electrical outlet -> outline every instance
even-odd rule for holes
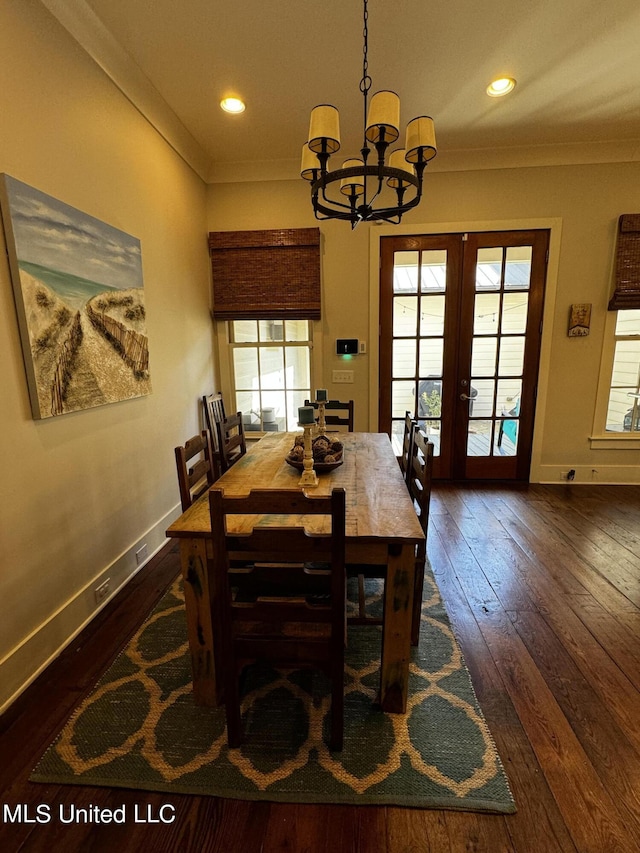
[[[148,552],[147,545],[148,544],[144,543],[139,550],[135,553],[137,565],[139,566],[148,559]]]
[[[346,384],[354,382],[354,370],[332,370],[332,380],[334,384]]]
[[[107,578],[102,584],[95,588],[95,597],[97,604],[103,601],[107,598],[111,591],[110,578]]]

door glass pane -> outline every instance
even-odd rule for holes
[[[494,455],[499,456],[515,456],[517,452],[518,437],[519,429],[519,420],[506,419],[496,422],[494,433],[495,438],[494,451]]]
[[[394,293],[418,293],[418,272],[419,254],[416,250],[406,252],[394,252],[393,285]]]
[[[419,420],[419,428],[425,433],[434,446],[433,455],[438,456],[440,455],[441,421],[438,419],[423,420]]]
[[[272,390],[284,388],[284,367],[283,348],[279,347],[265,347],[260,350],[260,369],[262,389],[268,389]]]
[[[526,328],[528,305],[528,293],[505,293],[503,298],[502,319],[502,333],[521,334],[525,332]]]
[[[442,381],[438,379],[421,379],[418,385],[418,407],[417,414],[419,419],[440,418],[442,413]]]
[[[412,339],[397,339],[393,341],[393,347],[392,376],[395,378],[414,378],[416,374],[416,352],[417,342],[415,338]]]
[[[495,384],[494,380],[475,379],[472,384],[469,395],[472,399],[468,403],[470,416],[477,418],[483,418],[492,417],[494,413],[494,406]]]
[[[391,427],[391,441],[394,453],[397,458],[401,455],[404,435],[404,420],[393,420]]]
[[[524,361],[525,337],[502,337],[500,341],[500,352],[498,366],[498,374],[501,376],[518,376],[522,374]]]
[[[520,414],[520,398],[522,386],[522,380],[518,379],[502,379],[498,381],[496,412],[499,415],[505,415],[510,414],[516,416]]]
[[[421,282],[421,290],[423,293],[428,292],[444,292],[446,287],[446,274],[447,254],[446,250],[422,251]]]
[[[292,388],[303,389],[307,392],[310,388],[310,360],[308,356],[308,348],[303,346],[285,347],[286,377],[286,384],[287,388]]]
[[[472,352],[471,373],[472,377],[485,376],[494,376],[496,368],[497,337],[477,337],[473,339],[472,348]]]
[[[415,412],[415,381],[392,381],[392,417],[397,418],[404,417],[406,411]]]
[[[422,377],[441,377],[443,368],[443,338],[435,338],[431,339],[420,339],[420,348],[419,375]]]
[[[393,299],[393,337],[415,337],[417,333],[418,299],[412,296],[400,296]]]
[[[420,315],[420,336],[441,336],[444,332],[445,297],[437,295],[423,295],[421,299]]]
[[[501,247],[494,248],[484,248],[478,249],[477,255],[476,272],[476,291],[497,290],[501,289],[502,263],[504,249]]]
[[[493,420],[474,420],[469,422],[467,441],[467,455],[476,457],[481,456],[491,456],[493,425]]]
[[[532,246],[523,246],[521,247],[509,247],[506,251],[505,278],[504,285],[505,289],[528,289],[530,284],[531,270]]]
[[[498,329],[498,321],[500,309],[500,294],[486,293],[482,294],[476,294],[474,306],[474,325],[473,332],[475,335],[484,334],[496,334]]]
[[[245,348],[237,348],[233,350],[233,354],[235,385],[236,389],[241,390],[249,390],[258,389],[259,385],[258,378],[259,373],[258,366],[258,352],[257,348],[251,347]]]

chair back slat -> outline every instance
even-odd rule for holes
[[[425,537],[427,532],[433,468],[433,457],[434,445],[427,438],[423,430],[415,429],[407,481],[409,493],[414,503]]]
[[[409,483],[410,466],[413,450],[414,433],[417,428],[417,422],[413,417],[409,411],[406,411],[405,418],[401,453],[398,459],[398,461],[406,483]]]
[[[218,441],[217,424],[223,421],[226,416],[225,407],[222,393],[218,392],[213,394],[203,395],[202,399],[206,426],[210,432],[212,444],[214,452],[218,452]]]
[[[246,454],[246,440],[242,413],[238,412],[224,419],[216,424],[218,440],[218,447],[220,458],[221,469],[223,473],[227,470],[243,456]]]
[[[208,430],[203,430],[200,434],[188,439],[184,446],[175,447],[175,456],[182,509],[184,511],[214,483],[217,478],[217,470]],[[199,457],[194,464],[192,461],[195,457]]]
[[[345,427],[348,432],[354,432],[354,400],[344,401],[330,400],[325,403],[325,422],[327,426],[338,426]],[[317,410],[318,404],[313,401],[305,400],[304,406],[312,406]]]

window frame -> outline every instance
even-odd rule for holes
[[[615,433],[606,431],[606,423],[613,370],[615,351],[617,340],[628,337],[615,335],[619,310],[623,309],[608,311],[605,323],[604,338],[597,392],[592,434],[589,438],[591,449],[637,449],[640,442],[640,431],[624,432]]]
[[[322,376],[322,322],[305,318],[285,318],[285,320],[304,319],[309,323],[310,342],[291,341],[251,342],[233,343],[231,336],[231,325],[234,320],[214,320],[214,333],[218,358],[218,365],[219,385],[225,399],[229,401],[226,405],[227,412],[237,411],[237,403],[233,361],[233,348],[262,346],[305,347],[309,348],[310,368],[310,382],[311,390],[318,386],[314,377]],[[270,433],[260,430],[251,430],[246,432],[246,437],[248,441],[262,438]],[[267,317],[259,318],[268,322],[274,318]]]

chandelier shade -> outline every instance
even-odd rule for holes
[[[343,166],[344,170],[358,169],[354,175],[345,177],[341,179],[340,190],[343,194],[349,196],[353,193],[357,196],[364,194],[365,190],[365,179],[360,168],[364,166],[364,161],[357,158],[351,158],[344,161]]]
[[[398,139],[400,131],[400,100],[398,95],[391,91],[379,91],[372,97],[368,112],[367,123],[365,131],[365,136],[368,141],[376,143],[383,139],[390,143]]]
[[[347,157],[339,169],[329,170],[329,159],[341,148],[339,111],[334,105],[322,104],[312,108],[308,138],[302,149],[301,177],[310,183],[312,204],[317,219],[337,219],[350,221],[352,228],[362,221],[384,221],[398,224],[405,213],[418,205],[422,197],[424,168],[437,152],[434,122],[430,116],[419,116],[411,120],[406,127],[405,147],[390,152],[388,148],[400,138],[400,97],[391,90],[379,90],[368,100],[372,82],[368,72],[368,0],[363,0],[363,73],[359,88],[363,96],[363,129],[361,157]],[[375,165],[368,162],[370,155],[375,152]]]
[[[437,152],[433,119],[428,116],[423,116],[412,119],[407,126],[406,133],[406,160],[411,163],[417,163],[423,161],[427,162],[433,158]]]
[[[337,152],[340,148],[339,113],[335,106],[323,104],[315,107],[311,112],[308,146],[315,153],[325,152],[329,154]]]

